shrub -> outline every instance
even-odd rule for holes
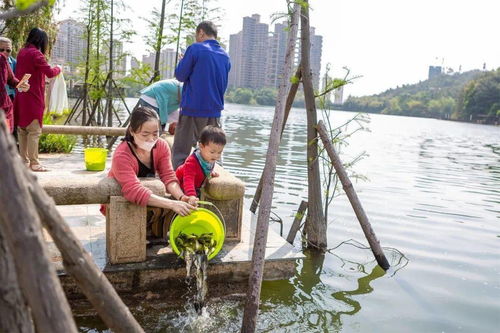
[[[40,136],[39,147],[39,151],[42,153],[70,153],[75,145],[77,140],[76,136],[67,135],[59,134],[44,134]]]
[[[42,134],[39,141],[39,152],[44,153],[70,153],[75,145],[77,140],[77,136],[58,134]],[[43,116],[43,124],[53,124],[64,115],[57,115],[48,113]]]

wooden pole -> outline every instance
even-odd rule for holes
[[[106,277],[99,269],[94,262],[90,254],[84,249],[79,241],[64,220],[56,208],[53,199],[49,197],[37,181],[36,182],[35,176],[26,169],[25,176],[31,183],[30,190],[31,195],[40,215],[42,222],[54,241],[61,253],[65,270],[74,278],[77,284],[89,300],[108,327],[114,332],[143,332],[143,330],[137,322],[129,310],[122,301]]]
[[[317,116],[310,64],[310,34],[309,11],[309,4],[308,0],[304,0],[301,5],[301,13],[300,17],[301,23],[301,48],[302,78],[307,115],[307,158],[308,180],[308,212],[304,229],[307,237],[308,247],[312,247],[322,251],[327,250],[327,226],[322,207],[322,193],[318,154],[317,133],[316,129],[317,121]]]
[[[160,76],[159,66],[161,50],[163,42],[163,36],[164,26],[165,14],[166,0],[162,0],[161,16],[160,19],[159,25],[158,38],[156,43],[155,58],[154,69],[154,73],[150,83],[155,82]]]
[[[301,77],[302,76],[301,71],[301,66],[299,63],[295,76],[298,80],[296,82],[292,83],[289,91],[285,105],[285,112],[283,124],[281,131],[280,138],[282,137],[288,117],[299,86]],[[262,192],[262,174],[261,176],[254,197],[251,204],[250,211],[254,214],[259,203]]]
[[[106,109],[107,113],[107,126],[112,128],[113,124],[113,88],[112,81],[113,83],[114,61],[114,57],[113,53],[114,49],[114,42],[113,38],[114,38],[113,32],[114,20],[114,0],[110,0],[110,29],[109,34],[110,32],[109,43],[109,68],[107,94],[108,94],[106,103],[107,105]]]
[[[386,270],[390,267],[390,265],[384,254],[379,242],[364,210],[359,199],[338,155],[329,139],[327,130],[323,122],[319,120],[318,127],[318,132],[325,148],[341,182],[344,190],[352,206],[367,240],[376,259],[379,266]]]
[[[22,172],[29,172],[20,159],[12,137],[6,127],[4,114],[0,112],[0,150],[2,154],[0,158],[0,223],[0,229],[12,254],[18,279],[22,292],[30,307],[37,332],[77,332],[70,308],[59,281],[53,264],[49,259],[48,250],[42,236],[41,223],[28,189],[31,184],[27,184]]]
[[[281,137],[280,133],[283,125],[286,94],[290,87],[290,78],[293,68],[294,52],[298,27],[299,5],[295,2],[290,24],[290,32],[288,36],[288,40],[283,75],[279,88],[278,95],[266,159],[266,167],[263,174],[263,179],[262,202],[259,209],[253,249],[251,270],[249,280],[249,286],[242,324],[241,332],[255,332],[257,319],[264,265],[265,261],[265,254],[270,213],[271,208],[278,151]]]
[[[296,234],[300,228],[300,225],[303,219],[306,210],[308,205],[307,201],[301,201],[297,212],[295,216],[295,218],[291,227],[288,235],[286,240],[291,244],[293,244]]]
[[[178,61],[180,42],[181,28],[183,13],[184,0],[182,0],[181,3],[180,13],[179,20],[178,30],[177,35],[176,54],[175,59],[174,69],[177,67]]]
[[[0,230],[0,318],[0,332],[19,333],[30,333],[34,332],[31,315],[27,306],[24,298],[20,290],[12,256],[4,239]]]

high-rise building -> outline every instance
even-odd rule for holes
[[[243,28],[240,33],[230,36],[230,41],[232,41],[233,45],[230,44],[229,53],[233,66],[238,63],[238,68],[235,72],[229,79],[229,86],[236,87],[257,88],[262,87],[266,79],[266,61],[268,49],[268,25],[260,22],[260,15],[255,14],[250,17],[243,17]]]
[[[279,23],[275,24],[273,32],[269,33],[267,24],[260,23],[260,16],[255,14],[250,17],[243,17],[243,29],[236,34],[230,35],[229,46],[229,54],[231,59],[232,67],[229,76],[229,87],[236,87],[257,88],[268,87],[278,88],[283,71],[288,37],[288,26],[287,22]],[[311,26],[311,40],[310,63],[313,76],[313,85],[315,89],[319,88],[321,64],[322,44],[322,36],[315,35],[315,30]],[[299,65],[300,57],[300,39],[298,39],[295,51],[294,64],[296,68]]]
[[[287,22],[275,24],[274,31],[269,38],[269,44],[267,58],[266,60],[267,64],[266,75],[267,75],[265,83],[266,86],[272,87],[277,89],[279,86],[281,78],[283,73],[283,69],[286,51],[288,33],[287,32]]]
[[[84,62],[84,52],[86,49],[86,42],[84,33],[85,31],[85,26],[81,23],[73,19],[68,19],[59,22],[58,27],[59,28],[54,46],[52,50],[51,61],[53,63],[61,64],[68,68],[71,73],[73,74],[78,64]]]
[[[160,79],[169,79],[174,77],[175,67],[175,57],[176,53],[174,49],[166,48],[160,52],[159,68],[160,72]],[[155,53],[151,53],[148,55],[143,55],[142,62],[150,65],[152,69],[154,69],[155,61]]]
[[[242,32],[240,31],[239,33],[230,35],[229,44],[229,53],[231,65],[231,69],[229,73],[228,82],[228,87],[242,87],[242,77],[241,72],[242,68],[241,61],[243,56],[242,53],[242,44],[241,46],[242,38]]]
[[[316,90],[319,89],[320,75],[321,67],[322,45],[323,41],[323,37],[315,34],[315,28],[311,26],[310,31],[310,40],[311,44],[310,55],[310,64],[312,75],[313,86]]]
[[[123,42],[114,39],[113,44],[113,78],[119,78],[125,76],[126,72],[126,55],[123,50]],[[106,61],[102,63],[101,68],[104,71],[109,72],[109,40],[105,40],[102,46],[101,50],[106,60]]]

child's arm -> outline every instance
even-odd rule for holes
[[[198,162],[192,158],[187,158],[183,167],[183,190],[184,194],[190,197],[196,197],[196,189],[195,178],[197,170],[199,167]]]

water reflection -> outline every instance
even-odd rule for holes
[[[336,317],[336,322],[341,327],[341,315],[353,315],[361,310],[361,304],[357,301],[352,298],[352,296],[357,295],[367,294],[373,291],[373,289],[370,285],[370,282],[385,275],[386,272],[379,266],[375,265],[369,274],[365,276],[358,279],[358,285],[357,289],[352,290],[348,291],[339,291],[332,294],[334,298],[347,304],[353,308],[349,311],[341,311],[337,312]]]

